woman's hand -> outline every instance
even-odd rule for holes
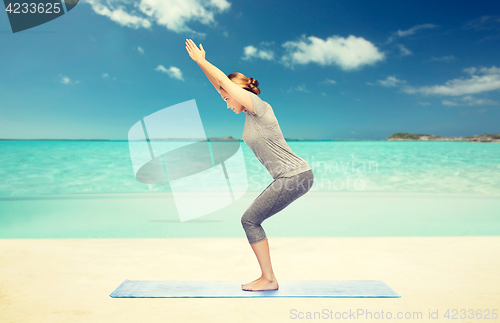
[[[199,62],[200,60],[205,58],[205,50],[204,50],[202,45],[200,43],[200,49],[198,48],[194,42],[190,39],[186,39],[186,49],[191,58],[196,62]]]
[[[205,58],[206,53],[201,43],[200,42],[201,54],[202,52],[202,57]]]

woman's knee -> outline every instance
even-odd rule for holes
[[[241,218],[241,223],[243,227],[247,227],[259,225],[252,220],[252,213],[247,211],[247,212],[244,213]]]
[[[243,227],[244,227],[249,224],[248,218],[243,215],[241,218],[241,223]]]

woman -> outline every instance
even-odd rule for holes
[[[267,168],[274,180],[269,185],[256,199],[245,212],[241,218],[241,222],[249,242],[258,260],[262,273],[261,277],[247,284],[242,284],[242,289],[249,291],[275,290],[279,288],[277,280],[272,269],[268,241],[261,224],[266,219],[280,211],[295,200],[309,191],[313,183],[314,179],[312,170],[305,160],[299,157],[293,152],[285,141],[271,106],[257,96],[260,92],[257,81],[240,73],[232,73],[227,76],[220,70],[205,59],[205,53],[202,44],[199,49],[191,39],[186,39],[186,49],[190,56],[200,67],[231,110],[238,114],[243,111],[247,114],[243,134],[243,140],[252,150],[261,163]]]

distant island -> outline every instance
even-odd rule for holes
[[[397,133],[392,135],[387,138],[388,141],[458,141],[481,142],[500,142],[500,134],[484,134],[471,136],[459,137],[450,137],[422,134]]]
[[[211,141],[226,141],[230,140],[241,141],[240,139],[234,138],[231,136],[227,136],[223,137],[209,137],[208,140]]]

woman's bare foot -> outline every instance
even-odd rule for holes
[[[263,278],[263,275],[260,276],[260,277],[253,281],[249,283],[245,284],[241,284],[242,288],[248,286],[248,285],[253,283]]]
[[[262,276],[260,278],[250,283],[242,285],[242,290],[252,291],[273,290],[277,290],[279,287],[278,283],[275,277],[274,276],[272,280],[270,280]]]

